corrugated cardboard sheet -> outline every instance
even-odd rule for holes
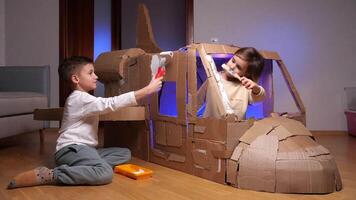
[[[144,54],[145,52],[141,49],[135,48],[131,48],[133,49],[120,50],[108,52],[103,53],[99,55],[94,64],[95,66],[96,71],[95,71],[98,76],[100,81],[103,82],[107,82],[119,80],[124,78],[128,78],[129,77],[124,77],[125,75],[124,71],[127,70],[127,66],[135,62],[135,61],[139,56]]]
[[[234,182],[235,175],[231,171],[227,173],[227,179],[232,185],[235,181],[240,188],[262,191],[285,193],[329,193],[341,190],[342,186],[340,175],[334,160],[327,149],[316,142],[312,137],[311,133],[303,126],[301,122],[282,117],[272,117],[255,122],[253,126],[240,138],[240,142],[232,153],[230,164],[230,168],[234,166],[232,161],[237,162],[237,178]]]
[[[188,157],[192,158],[188,160],[191,162],[190,165],[192,168],[192,174],[200,177],[224,184],[225,183],[226,163],[226,159],[214,156],[213,150],[220,152],[226,151],[226,145],[221,142],[216,142],[203,139],[192,138],[188,137]]]

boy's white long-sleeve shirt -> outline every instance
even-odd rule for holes
[[[97,97],[93,96],[86,92],[83,92],[78,90],[74,90],[67,99],[65,104],[61,127],[59,131],[60,135],[57,141],[56,152],[65,146],[72,144],[86,145],[94,147],[98,146],[98,131],[99,115],[115,111],[120,108],[130,106],[137,105],[137,103],[133,92],[126,93],[118,96],[106,98]]]

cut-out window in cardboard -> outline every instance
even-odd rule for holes
[[[250,118],[261,119],[265,117],[263,113],[263,103],[261,102],[256,102],[258,103],[251,104],[248,106],[246,114],[246,119]],[[199,89],[206,80],[207,76],[199,54],[198,53],[196,58],[197,66],[197,90],[200,90]],[[210,54],[212,57],[215,63],[217,70],[218,71],[222,71],[222,64],[227,63],[233,56],[233,54]],[[204,102],[197,110],[197,116],[202,119],[205,109],[205,107],[206,103]],[[261,77],[259,80],[258,84],[261,85],[263,80],[264,73],[262,73]]]
[[[162,115],[173,117],[177,117],[178,115],[177,109],[176,94],[176,82],[172,81],[166,81],[164,82],[163,82],[161,91],[159,93],[159,113]]]

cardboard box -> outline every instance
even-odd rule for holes
[[[176,113],[169,115],[162,114],[159,109],[163,102],[159,93],[154,94],[141,104],[145,107],[145,120],[140,129],[131,129],[141,133],[136,134],[137,138],[129,138],[127,144],[132,140],[144,141],[149,145],[143,145],[140,152],[149,152],[148,160],[152,162],[208,179],[219,183],[232,185],[241,188],[262,191],[288,193],[327,193],[340,190],[342,185],[339,173],[335,163],[328,150],[316,143],[310,133],[305,127],[305,119],[306,111],[300,96],[284,63],[276,52],[266,51],[259,51],[265,59],[266,69],[261,83],[267,91],[267,99],[263,104],[263,116],[275,116],[256,121],[239,119],[230,112],[226,103],[223,99],[224,93],[214,75],[214,61],[208,60],[212,54],[233,54],[239,47],[231,45],[211,44],[202,43],[192,44],[178,51],[174,51],[169,63],[165,65],[166,73],[163,82],[172,82],[175,98],[169,106],[174,107]],[[105,85],[105,96],[111,96],[141,88],[148,84],[151,79],[152,73],[150,66],[153,55],[161,51],[154,39],[148,10],[140,4],[139,11],[137,44],[139,48],[106,53],[98,57],[95,63],[98,73]],[[273,79],[272,74],[274,67],[273,63],[277,64],[298,109],[298,113],[286,113],[283,118],[273,112]],[[197,62],[201,63],[214,96],[218,112],[216,118],[200,118],[196,116],[201,98],[198,91]],[[120,127],[116,129],[111,128],[111,132],[123,131]],[[127,137],[125,133],[119,137]]]

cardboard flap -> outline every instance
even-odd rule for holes
[[[193,160],[194,164],[198,166],[198,168],[208,169],[209,170],[211,168],[208,157],[207,150],[199,149],[194,149],[196,150],[192,150],[192,152]]]
[[[184,163],[186,159],[186,157],[184,156],[173,153],[169,153],[169,154],[167,158],[168,161],[172,161],[177,162]]]
[[[194,127],[194,132],[199,133],[204,133],[206,128],[206,126],[196,125]]]
[[[278,137],[273,135],[260,135],[256,140],[252,142],[250,146],[245,149],[242,154],[240,160],[240,165],[238,175],[238,184],[239,188],[247,189],[251,189],[261,191],[275,192],[275,174],[275,166],[277,154],[278,144]]]
[[[238,163],[235,161],[229,159],[227,160],[226,173],[226,182],[232,184],[232,185],[236,185],[237,182],[236,178],[237,180],[237,173]]]
[[[227,123],[227,137],[226,141],[227,145],[227,150],[233,151],[238,144],[239,142],[239,140],[252,125],[253,125],[254,121],[252,120],[248,120],[244,121],[236,122],[231,122]]]
[[[153,124],[155,124],[155,132],[154,130],[155,136],[155,142],[158,144],[163,145],[167,145],[167,139],[165,127],[165,123],[161,121],[157,121]]]
[[[168,146],[181,147],[183,142],[183,135],[182,126],[171,123],[166,123],[166,134],[167,144]]]
[[[252,127],[248,129],[245,133],[240,139],[241,142],[246,142],[244,143],[250,144],[257,138],[260,136],[268,134],[273,128],[271,125],[262,123],[261,121],[256,121]]]
[[[336,191],[340,191],[343,187],[341,179],[340,173],[337,167],[336,163],[334,159],[333,159],[329,162],[331,162],[331,165],[333,165],[334,171],[335,181]]]
[[[276,162],[276,192],[285,193],[329,193],[334,191],[335,186],[334,171],[331,165],[326,161],[321,162],[314,159],[308,160],[281,160]]]
[[[133,58],[136,58],[145,53],[146,52],[141,49],[137,48],[131,48],[133,49],[120,50],[102,53],[99,55],[95,61],[95,70],[96,74],[100,77],[99,81],[104,82],[116,81],[127,77],[124,77],[124,73],[125,69],[123,68],[127,68],[129,63],[127,61]]]
[[[318,144],[312,139],[308,136],[292,136],[294,137],[290,137],[285,140],[279,142],[279,149],[277,157],[277,160],[290,159],[298,160],[305,159],[312,159],[309,157],[313,157],[321,155],[327,155],[331,153],[326,149],[320,145]]]
[[[276,137],[277,135],[279,140],[283,140],[289,137],[293,136],[293,134],[287,130],[287,129],[280,125],[276,127],[275,127],[273,131],[272,131],[274,135],[275,133]]]
[[[313,156],[324,155],[330,154],[329,150],[327,150],[327,149],[316,142],[310,137],[304,136],[297,136],[290,139],[293,140],[301,146],[307,152],[309,156]]]
[[[211,152],[214,157],[217,158],[227,159],[231,157],[232,153],[232,151],[230,150],[212,150]]]
[[[181,125],[177,125],[173,123],[165,121],[155,121],[155,140],[156,144],[162,145],[164,146],[181,147],[183,144],[183,129]]]
[[[238,162],[242,153],[249,145],[241,142],[241,144],[240,142],[234,150],[230,158],[230,159]]]
[[[334,180],[331,180],[332,187],[334,187],[336,191],[340,191],[342,188],[342,183],[340,174],[335,161],[333,157],[330,155],[318,155],[320,156],[316,156],[315,159],[319,160],[323,166],[325,166],[324,162],[325,163],[329,166],[327,167],[330,168],[333,172]],[[332,185],[336,184],[335,185],[335,186]]]
[[[226,121],[220,119],[212,118],[203,118],[197,120],[197,124],[195,125],[194,126],[194,136],[195,138],[204,139],[226,142],[226,129],[227,125]]]
[[[311,132],[300,122],[295,120],[282,117],[278,118],[273,118],[276,119],[280,119],[280,125],[281,125],[285,128],[293,135],[299,135],[312,136]]]
[[[156,156],[164,159],[167,159],[168,155],[162,151],[157,149],[151,149],[152,153]]]

